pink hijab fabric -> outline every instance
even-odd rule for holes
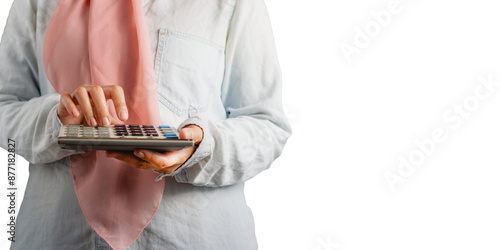
[[[127,123],[159,125],[159,111],[150,42],[142,7],[142,0],[59,0],[53,13],[46,32],[43,51],[43,61],[47,77],[58,93],[66,91],[71,93],[82,84],[101,85],[120,85],[125,93],[129,116]],[[141,170],[114,159],[107,158],[102,150],[86,154],[71,156],[71,168],[75,190],[81,207],[91,227],[115,249],[124,249],[134,242],[154,215],[161,201],[165,182],[155,182],[156,173],[149,171]],[[111,101],[109,101],[110,113],[118,120]]]

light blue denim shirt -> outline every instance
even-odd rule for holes
[[[169,177],[158,180],[166,182],[162,202],[154,217],[138,238],[128,249],[257,249],[252,213],[245,203],[244,182],[269,167],[280,154],[291,132],[281,105],[281,75],[268,15],[263,0],[145,0],[144,9],[150,33],[162,123],[180,127],[195,123],[204,129],[204,139],[192,157]],[[0,147],[7,148],[7,138],[15,139],[17,153],[30,162],[30,175],[17,221],[16,242],[12,244],[12,249],[97,249],[101,241],[85,219],[75,194],[69,163],[69,156],[78,152],[60,149],[57,143],[57,136],[61,125],[56,112],[60,97],[47,80],[42,62],[42,47],[46,28],[57,0],[15,0],[11,10],[0,46]]]

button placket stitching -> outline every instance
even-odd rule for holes
[[[155,77],[157,84],[157,92],[158,92],[160,75],[160,71],[162,62],[164,48],[165,44],[164,39],[165,41],[166,34],[168,31],[164,29],[160,29],[159,34],[158,48],[157,49],[155,61]]]

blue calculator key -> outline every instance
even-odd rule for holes
[[[163,128],[172,128],[170,126],[166,125],[161,125],[158,127]]]
[[[167,139],[176,139],[178,138],[176,134],[174,133],[164,133],[165,137],[167,137]]]

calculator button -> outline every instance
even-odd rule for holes
[[[176,139],[178,138],[176,134],[174,133],[164,133],[165,137],[167,137],[167,139]]]
[[[170,126],[166,125],[161,125],[158,127],[163,128],[172,128]]]

